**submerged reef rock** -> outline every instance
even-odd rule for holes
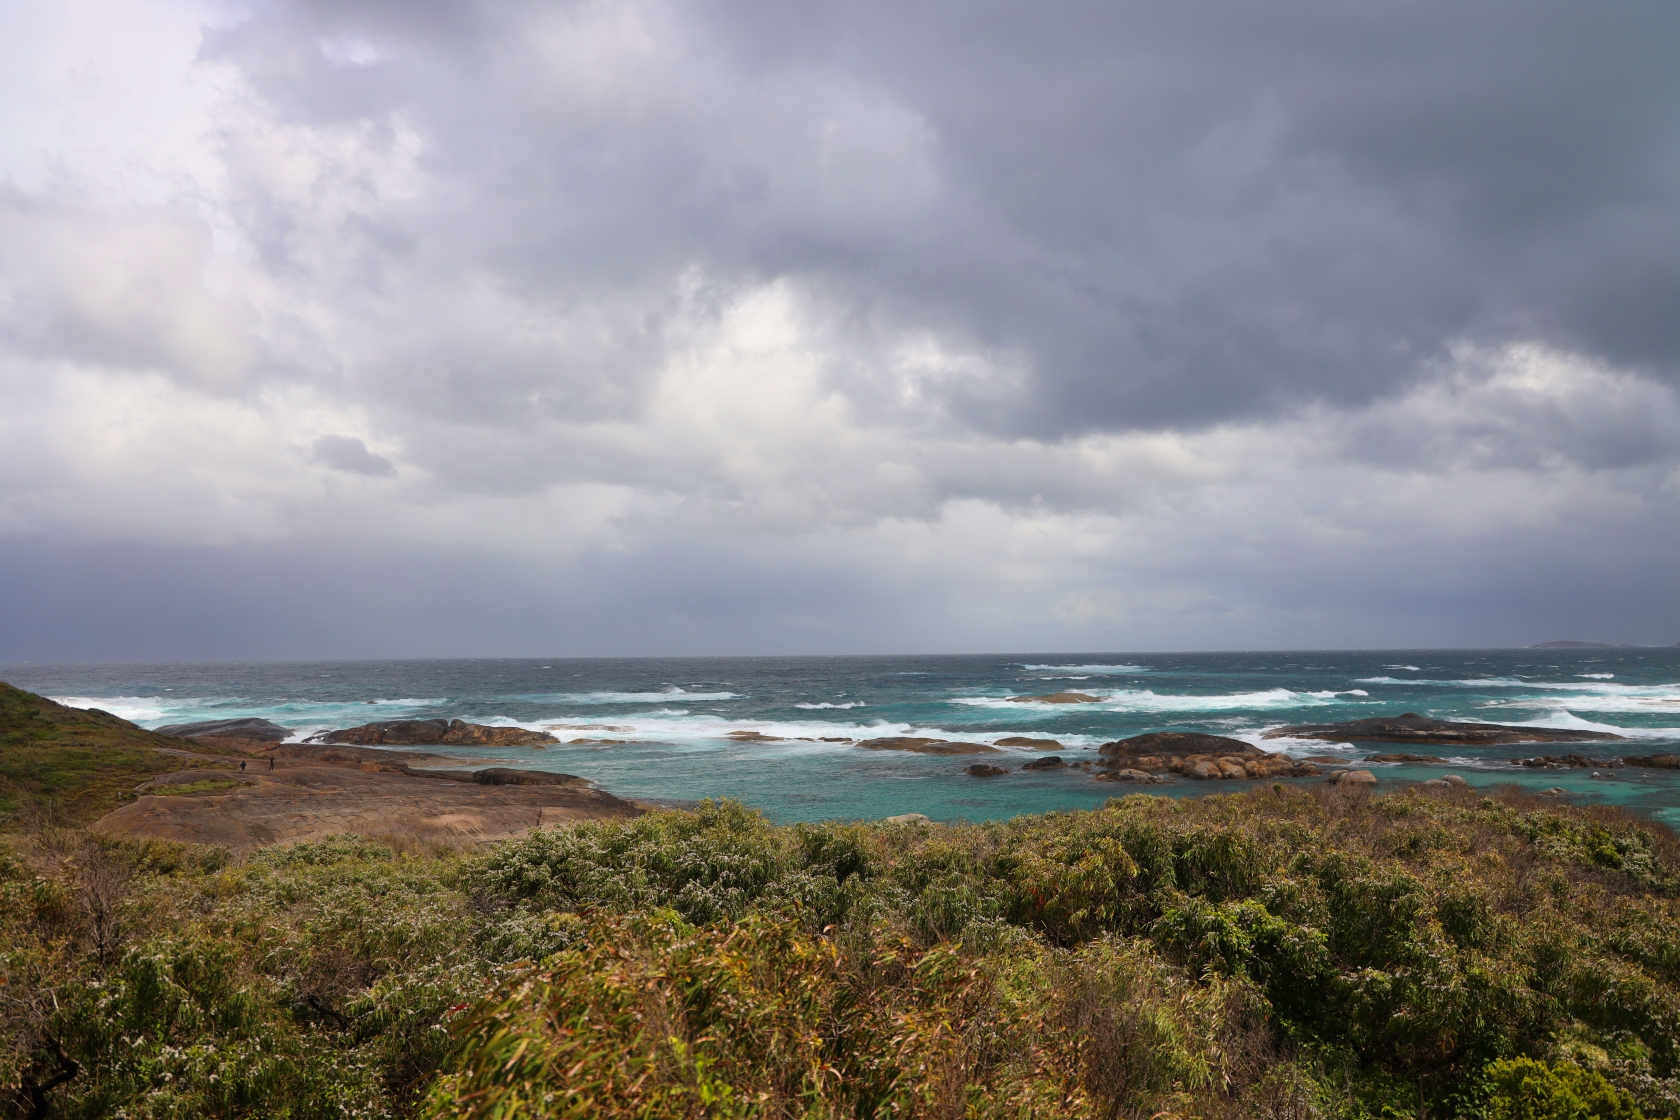
[[[984,744],[905,736],[897,736],[865,740],[857,744],[861,747],[872,750],[897,750],[928,754],[943,755],[990,753],[999,753],[996,748]]]
[[[1427,755],[1396,753],[1386,753],[1369,755],[1363,760],[1367,762],[1395,763],[1446,764],[1446,760],[1435,756]]]
[[[323,732],[309,738],[309,743],[375,746],[380,745],[465,745],[498,747],[507,746],[540,746],[560,742],[554,735],[512,727],[496,727],[466,723],[461,720],[400,720],[371,723],[352,728]]]
[[[779,736],[767,735],[761,732],[749,730],[739,730],[730,733],[725,737],[731,740],[743,742],[780,742],[785,740]]]
[[[1378,717],[1333,724],[1298,725],[1274,729],[1265,733],[1266,738],[1301,738],[1337,741],[1360,741],[1473,746],[1526,742],[1618,741],[1624,737],[1612,733],[1567,729],[1542,728],[1436,720],[1413,713],[1407,713],[1397,717]]]
[[[1058,740],[1047,738],[1040,738],[1021,736],[1009,736],[996,741],[998,746],[1007,747],[1025,747],[1037,750],[1062,750],[1062,745]]]
[[[1009,702],[1024,703],[1073,704],[1096,703],[1102,702],[1102,698],[1075,691],[1068,691],[1050,694],[1009,697]]]
[[[240,718],[170,725],[156,729],[157,733],[192,739],[210,738],[256,742],[278,743],[283,741],[293,732],[289,729],[260,718]]]
[[[1312,762],[1299,762],[1283,755],[1266,752],[1240,740],[1194,732],[1154,732],[1104,744],[1099,751],[1103,765],[1147,773],[1169,772],[1201,780],[1259,779],[1313,776],[1321,772]],[[1105,778],[1101,780],[1136,780]]]
[[[975,763],[965,767],[965,773],[977,777],[989,777],[1000,776],[1008,773],[1007,768],[985,763]]]

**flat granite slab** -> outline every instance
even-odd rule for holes
[[[147,782],[139,799],[99,818],[91,827],[106,832],[220,846],[239,852],[271,844],[316,839],[342,832],[456,842],[486,842],[515,838],[539,826],[569,821],[624,818],[640,815],[646,809],[567,775],[515,771],[447,772],[432,774],[406,766],[421,752],[368,752],[409,758],[370,760],[278,757],[271,771],[267,758],[248,763],[247,769],[185,770]],[[148,787],[182,786],[208,779],[242,781],[238,789],[161,796],[143,792]],[[529,785],[518,780],[525,774],[532,776]]]
[[[1623,736],[1605,732],[1447,721],[1407,713],[1397,717],[1378,717],[1333,724],[1298,725],[1273,729],[1265,733],[1265,738],[1301,738],[1334,741],[1360,741],[1439,745],[1480,746],[1519,743],[1622,741]]]

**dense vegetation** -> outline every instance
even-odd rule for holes
[[[190,748],[199,753],[228,753],[208,744],[192,744],[144,730],[107,712],[69,708],[0,681],[0,829],[18,828],[26,822],[41,826],[90,823],[133,795],[134,786],[153,777],[183,768],[180,757],[163,752],[170,748]]]
[[[267,849],[238,861],[212,850],[46,829],[10,840],[0,861],[0,1032],[8,1109],[41,1116],[898,1117],[1680,1117],[1680,848],[1670,832],[1625,814],[1453,790],[1389,794],[1279,786],[1190,801],[1132,795],[1099,810],[960,827],[876,823],[775,827],[734,804],[544,831],[484,853],[459,853],[353,838]]]

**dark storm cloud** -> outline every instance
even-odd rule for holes
[[[612,291],[657,290],[693,266],[721,286],[795,277],[842,311],[850,354],[831,374],[856,399],[878,405],[865,370],[898,330],[929,329],[985,354],[1017,356],[1030,374],[1016,385],[966,382],[942,390],[953,414],[986,430],[1038,434],[1183,425],[1273,412],[1309,400],[1355,405],[1428,376],[1454,343],[1542,342],[1671,381],[1680,369],[1680,73],[1680,8],[1659,4],[1067,4],[836,3],[789,6],[700,1],[674,5],[295,4],[278,6],[210,40],[207,56],[237,64],[285,118],[316,123],[408,115],[427,136],[426,169],[449,185],[447,209],[408,210],[365,236],[380,259],[418,251],[492,273],[531,297],[563,303]],[[656,306],[609,327],[613,346],[571,358],[557,407],[633,409],[638,374],[662,345]],[[501,372],[474,382],[482,406],[538,377],[510,353]],[[591,27],[603,40],[557,56],[544,41],[556,24]],[[266,240],[275,261],[286,260],[287,225],[276,219]]]
[[[1680,497],[1680,6],[1651,4],[989,3],[865,0],[779,5],[721,0],[453,3],[352,0],[72,0],[0,16],[0,511],[0,658],[1180,648],[1502,643],[1570,636],[1670,643],[1680,634],[1671,576]]]

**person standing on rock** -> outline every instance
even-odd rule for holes
[[[240,771],[242,774],[246,771],[247,761],[242,760],[240,764]]]

